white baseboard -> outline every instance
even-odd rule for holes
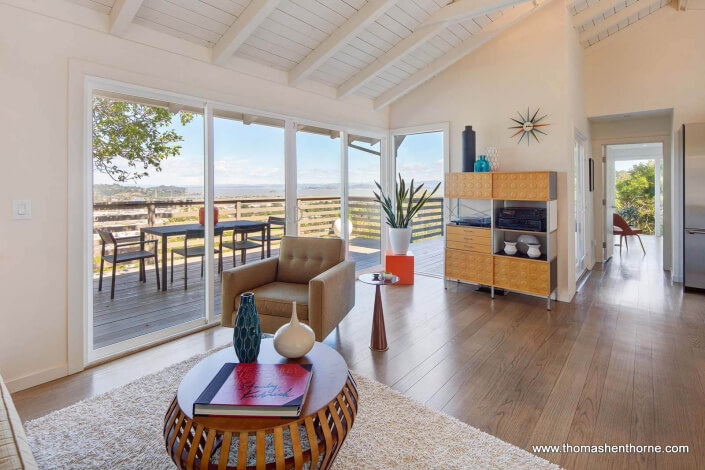
[[[8,390],[12,393],[63,377],[68,375],[68,364],[60,364],[60,365],[17,378],[5,381]]]

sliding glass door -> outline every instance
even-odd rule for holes
[[[384,159],[386,138],[382,133],[376,136],[235,107],[91,77],[88,82],[90,100],[85,109],[86,150],[83,161],[90,173],[83,189],[82,228],[89,241],[82,243],[86,262],[82,268],[83,313],[84,365],[216,323],[221,310],[220,276],[222,271],[278,254],[279,240],[286,234],[308,237],[339,237],[345,239],[349,257],[361,270],[380,266],[383,247],[379,205],[372,200],[375,180],[385,185]],[[206,222],[217,219],[212,227]]]
[[[423,184],[426,190],[431,191],[440,183],[440,188],[411,222],[412,234],[410,249],[415,257],[415,272],[437,276],[444,276],[445,224],[447,220],[444,207],[443,189],[444,173],[448,171],[447,154],[447,130],[430,127],[427,129],[398,130],[393,133],[395,174],[397,178],[400,176],[409,184],[413,178],[415,185]]]
[[[350,224],[344,224],[341,219],[341,166],[340,131],[312,126],[299,125],[296,134],[296,184],[298,235],[305,237],[344,237],[344,225],[350,233]]]
[[[90,351],[119,351],[142,343],[146,337],[153,338],[164,332],[177,331],[184,325],[204,320],[205,298],[200,259],[191,257],[204,243],[203,234],[192,233],[187,241],[187,224],[196,222],[204,200],[204,117],[202,108],[162,99],[128,95],[108,90],[94,90],[92,98],[91,152],[92,172],[92,312],[88,334]]]
[[[375,182],[382,184],[382,142],[380,138],[349,134],[347,147],[348,201],[348,218],[350,230],[348,250],[350,258],[356,262],[356,270],[372,269],[382,264],[382,228],[383,224],[380,205],[375,201],[373,192],[377,190]]]

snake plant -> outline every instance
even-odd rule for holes
[[[399,175],[395,190],[395,205],[390,197],[385,194],[380,184],[375,180],[375,184],[380,192],[374,192],[375,200],[380,203],[385,215],[387,223],[391,228],[408,228],[412,219],[436,192],[440,186],[440,182],[429,194],[428,190],[424,190],[423,193],[419,195],[424,186],[423,183],[415,188],[413,178],[408,186],[400,174]]]

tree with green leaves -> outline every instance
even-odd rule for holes
[[[168,109],[136,103],[113,100],[96,96],[93,101],[93,160],[95,168],[117,182],[121,183],[138,180],[149,175],[149,170],[161,171],[161,164],[166,159],[180,154],[181,146],[177,144],[184,139],[174,130],[169,128],[172,121],[172,114]],[[186,112],[179,112],[181,125],[187,125],[194,118],[193,114]],[[122,162],[127,163],[127,168],[118,164]]]
[[[641,229],[648,234],[654,233],[655,227],[655,183],[654,178],[655,172],[654,161],[634,165],[630,170],[618,172],[616,180],[616,202],[618,213],[631,225]]]

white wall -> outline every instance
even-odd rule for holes
[[[2,132],[2,183],[0,187],[0,275],[0,297],[4,300],[0,313],[0,372],[14,390],[65,375],[67,370],[67,328],[68,160],[68,82],[69,64],[81,63],[79,68],[103,71],[115,70],[125,77],[154,86],[239,105],[362,129],[387,129],[388,111],[374,112],[370,100],[354,98],[343,101],[307,90],[294,89],[275,81],[269,82],[257,76],[211,65],[203,61],[107,35],[103,31],[78,26],[10,6],[0,4],[0,89],[3,97],[0,109],[0,128]],[[32,199],[33,218],[27,221],[11,221],[11,199]]]
[[[678,12],[675,8],[676,1],[653,13],[618,33],[587,49],[585,56],[585,95],[587,115],[591,117],[670,108],[674,109],[674,124],[678,126],[683,123],[705,121],[705,26],[705,11]]]
[[[561,235],[559,242],[559,295],[561,300],[571,300],[575,287],[573,220],[573,146],[574,124],[589,140],[589,130],[582,107],[581,74],[582,51],[573,45],[577,38],[570,24],[564,2],[554,1],[544,6],[525,20],[511,28],[393,104],[390,111],[390,127],[395,128],[445,121],[450,121],[450,171],[461,171],[461,133],[465,125],[472,125],[477,134],[477,151],[482,154],[487,146],[497,146],[500,153],[500,171],[556,170],[559,175],[559,228]],[[510,117],[516,117],[517,111],[526,112],[527,106],[549,114],[547,133],[540,144],[518,145],[512,136]]]
[[[671,201],[663,207],[672,209],[663,219],[670,218],[669,229],[664,231],[664,268],[671,267],[675,281],[679,279],[681,268],[681,261],[677,255],[670,261],[671,253],[679,253],[681,236],[671,236],[671,232],[677,233],[681,214],[676,209],[681,190],[677,184],[671,185],[672,175],[676,176],[673,140],[673,129],[685,123],[705,122],[705,22],[705,10],[677,11],[675,7],[677,1],[670,4],[625,29],[587,49],[585,56],[585,94],[588,117],[603,116],[666,109],[672,109],[672,119],[667,132],[668,144],[664,149],[664,159],[669,159],[670,163],[664,172],[664,179],[668,178],[669,190],[664,183],[664,197]],[[631,134],[657,133],[662,134],[662,130],[646,125],[641,131],[629,130]]]

